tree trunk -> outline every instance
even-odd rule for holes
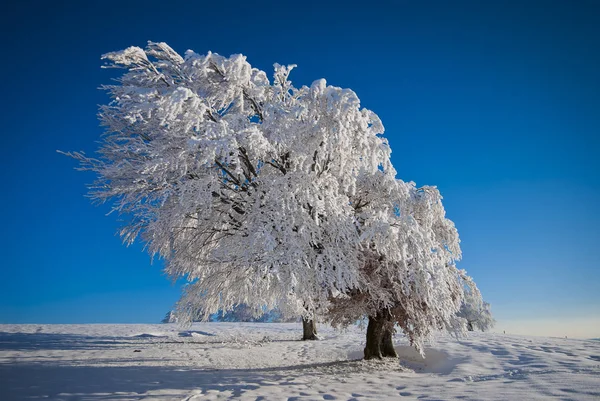
[[[317,334],[316,323],[314,319],[310,319],[310,320],[303,317],[302,319],[303,329],[303,336],[302,340],[318,340]]]
[[[382,339],[380,349],[381,349],[381,353],[383,357],[392,357],[397,358],[398,356],[395,350],[393,343],[393,322],[386,322],[385,327],[384,325]]]
[[[364,360],[375,359],[382,359],[383,356],[381,350],[381,346],[383,337],[384,325],[384,319],[379,312],[374,316],[369,316],[369,320],[367,328],[366,339],[366,345],[364,349]]]
[[[467,326],[468,331],[474,331],[473,324],[471,321],[468,321]]]
[[[367,327],[366,340],[366,345],[364,351],[364,359],[381,359],[384,357],[398,357],[393,344],[393,336],[394,324],[388,310],[379,310],[375,316],[369,316],[369,322]]]

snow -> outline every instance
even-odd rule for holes
[[[151,325],[0,325],[0,399],[4,401],[48,399],[53,400],[253,400],[384,400],[388,399],[427,400],[545,400],[554,398],[564,400],[591,400],[600,398],[600,341],[481,333],[473,333],[459,341],[445,335],[426,345],[426,360],[408,345],[404,337],[396,335],[395,344],[401,360],[361,361],[365,330],[353,326],[343,333],[324,326],[319,327],[320,341],[299,342],[302,326],[298,323],[197,323],[185,329],[173,324]]]

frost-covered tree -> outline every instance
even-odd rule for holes
[[[127,244],[141,237],[151,255],[163,257],[167,274],[175,278],[184,276],[190,281],[177,307],[177,317],[188,322],[243,303],[254,309],[279,307],[284,315],[302,314],[306,329],[316,310],[326,310],[333,323],[343,325],[360,316],[369,316],[365,357],[381,357],[381,343],[390,344],[394,322],[405,332],[420,351],[424,340],[436,329],[463,330],[456,315],[463,298],[462,286],[471,280],[454,266],[460,255],[456,228],[445,216],[439,193],[434,187],[417,188],[414,183],[398,180],[390,161],[390,152],[378,115],[362,107],[354,91],[330,86],[318,79],[309,87],[295,88],[288,79],[293,66],[276,65],[272,81],[240,56],[200,55],[188,50],[183,58],[164,43],[149,42],[146,49],[134,47],[104,55],[107,66],[126,70],[116,84],[104,86],[113,101],[100,109],[100,119],[106,128],[97,159],[78,153],[69,154],[80,160],[82,168],[96,172],[98,179],[89,192],[99,202],[113,200],[113,208],[127,220],[120,233]]]
[[[475,293],[470,289],[466,287],[464,294],[463,302],[457,316],[458,316],[466,320],[467,328],[468,331],[473,331],[477,329],[482,331],[486,331],[492,328],[496,323],[491,313],[491,306],[489,303],[482,300],[479,294]]]

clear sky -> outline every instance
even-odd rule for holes
[[[109,100],[98,87],[109,82],[116,72],[100,69],[100,54],[134,45],[143,47],[147,40],[164,41],[181,53],[190,48],[198,52],[244,53],[252,65],[271,72],[273,62],[298,65],[291,76],[297,87],[325,77],[330,84],[354,89],[365,106],[380,115],[393,151],[392,159],[400,178],[440,187],[448,214],[461,234],[464,258],[460,265],[475,278],[498,320],[497,330],[543,334],[561,335],[570,321],[584,329],[578,336],[600,337],[600,270],[598,254],[600,233],[600,3],[594,1],[365,1],[361,2],[161,1],[8,2],[0,14],[3,35],[1,71],[2,133],[0,137],[2,196],[0,323],[109,323],[158,322],[178,298],[180,285],[171,283],[137,244],[127,249],[116,235],[118,216],[105,216],[108,207],[94,207],[83,196],[94,175],[74,171],[75,161],[57,154],[55,150],[94,152],[101,129],[96,118],[97,106]]]

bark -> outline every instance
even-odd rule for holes
[[[302,319],[303,329],[303,336],[302,340],[318,340],[317,333],[316,323],[314,319],[307,319],[303,317]]]
[[[366,345],[364,349],[364,360],[375,359],[382,359],[381,345],[383,337],[384,327],[385,322],[383,318],[379,312],[376,316],[369,316],[369,320],[367,328],[366,339]]]
[[[468,321],[467,326],[468,331],[474,331],[473,324],[471,321]]]
[[[393,328],[394,324],[391,318],[389,311],[385,310],[381,310],[374,316],[369,316],[369,322],[367,327],[366,340],[366,345],[364,351],[364,359],[381,359],[384,357],[398,357],[393,344]]]
[[[393,322],[385,322],[387,323],[384,328],[382,338],[380,349],[381,349],[381,353],[383,357],[392,357],[397,358],[398,356],[395,350],[393,343]]]

